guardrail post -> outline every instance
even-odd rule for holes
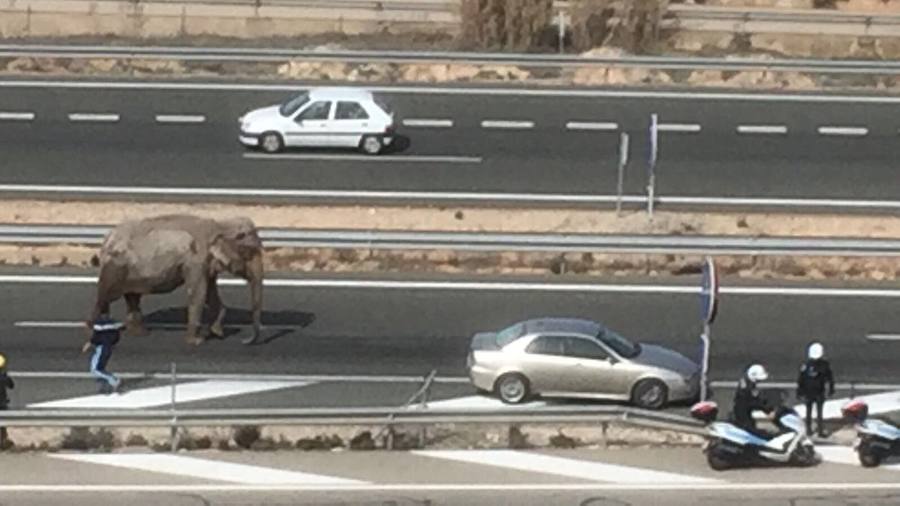
[[[171,403],[170,407],[172,415],[170,430],[170,442],[171,452],[175,453],[177,450],[179,439],[178,434],[176,404],[176,390],[177,378],[176,363],[172,362],[170,366],[171,374]]]
[[[856,395],[855,388],[855,382],[850,381],[850,392],[849,397],[850,399],[854,399]]]
[[[620,135],[619,158],[617,181],[617,190],[616,213],[619,217],[621,213],[622,202],[624,187],[624,175],[629,156],[629,134],[623,131]]]
[[[658,158],[658,115],[654,112],[651,116],[650,135],[650,152],[648,168],[648,184],[647,189],[648,193],[647,208],[649,217],[652,221],[653,217],[655,196],[655,178],[656,166]]]

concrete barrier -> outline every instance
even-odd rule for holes
[[[224,37],[247,38],[285,37],[338,32],[350,35],[388,31],[395,33],[419,32],[457,34],[460,19],[452,9],[436,9],[433,2],[428,9],[404,9],[336,8],[283,4],[256,4],[250,1],[240,4],[188,3],[100,0],[3,0],[0,4],[0,37],[12,38],[22,37],[109,36],[150,38],[213,35]]]

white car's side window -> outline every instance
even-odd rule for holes
[[[357,102],[341,101],[343,102],[338,102],[335,119],[340,120],[359,120],[368,119],[369,116],[365,109]]]
[[[296,121],[317,120],[328,120],[332,102],[328,101],[319,101],[312,104],[297,116]]]

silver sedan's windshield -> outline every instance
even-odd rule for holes
[[[281,115],[287,117],[293,114],[302,106],[309,101],[309,95],[307,92],[303,92],[289,100],[280,106],[279,111]]]
[[[505,346],[523,335],[525,327],[523,323],[518,323],[498,332],[496,339],[497,344],[502,347]]]
[[[633,342],[609,329],[602,329],[597,336],[597,338],[613,350],[623,358],[633,358],[640,354],[641,348],[639,344]]]

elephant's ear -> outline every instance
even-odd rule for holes
[[[213,266],[215,271],[223,271],[231,264],[233,254],[230,247],[228,246],[228,242],[221,234],[215,237],[210,245],[209,254],[211,258],[211,266]]]

